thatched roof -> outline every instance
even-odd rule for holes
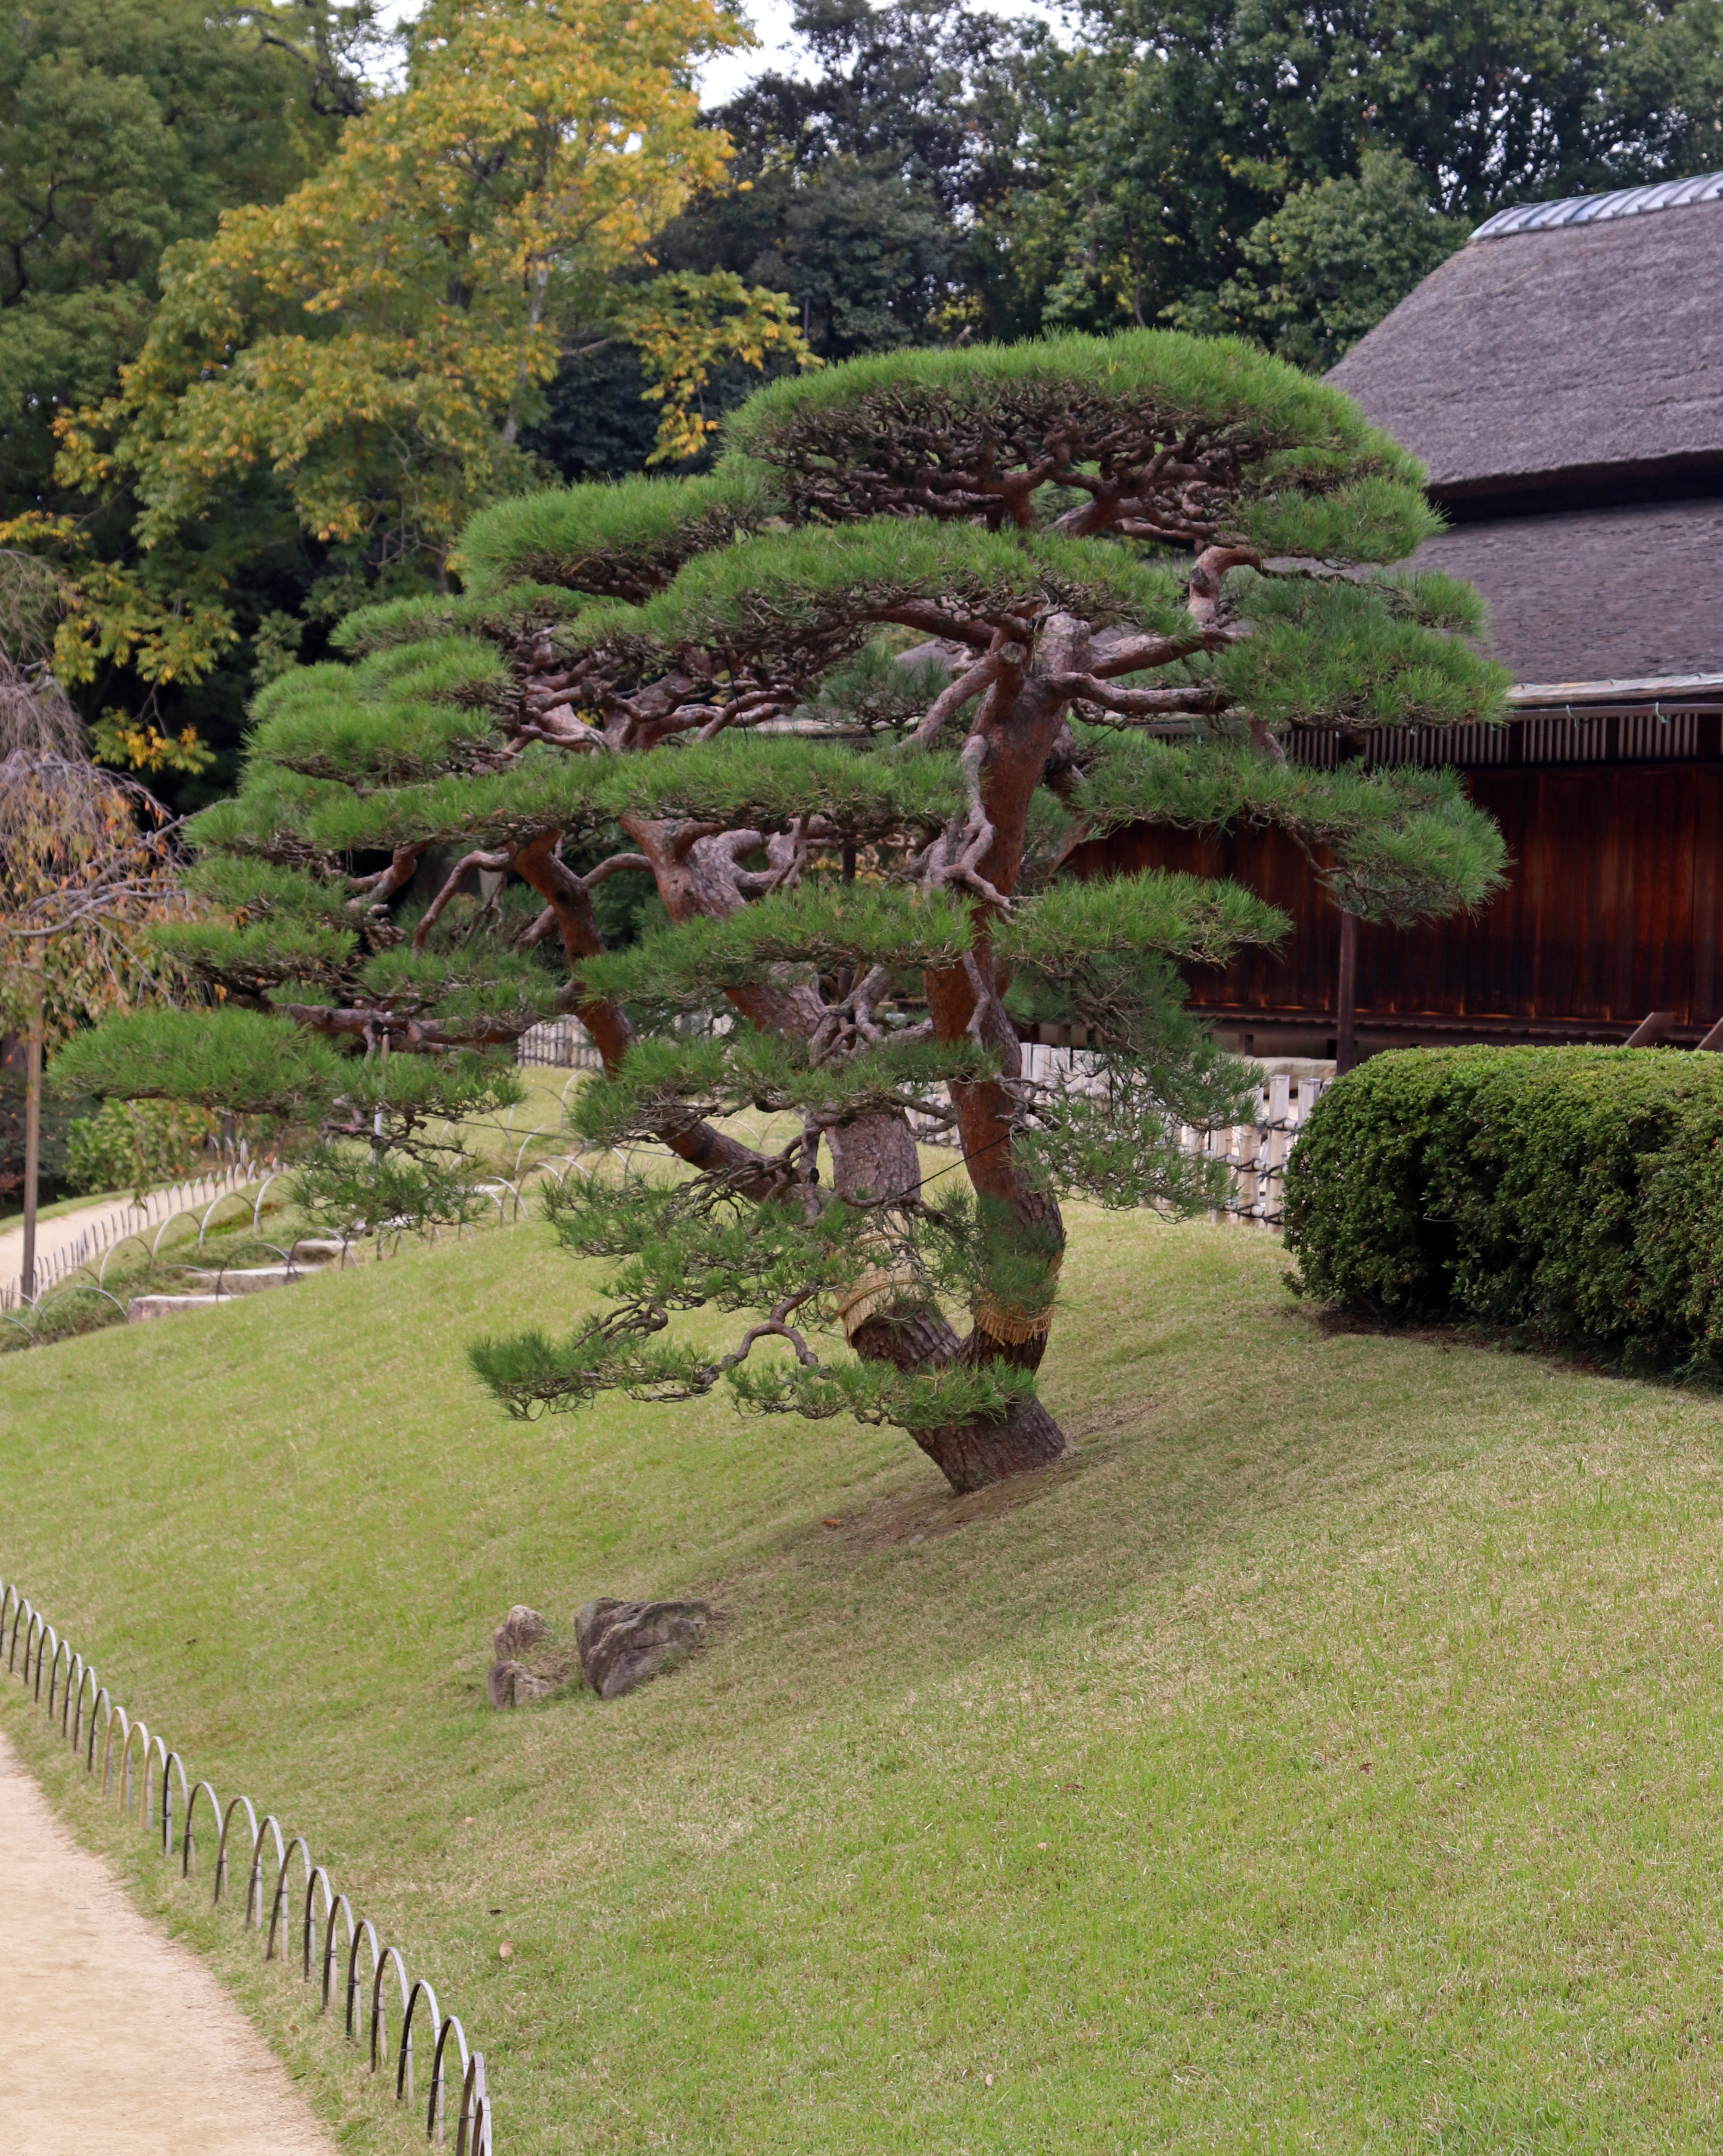
[[[1438,567],[1474,583],[1490,603],[1490,648],[1520,682],[1630,681],[1723,672],[1723,499],[1460,523],[1419,550],[1418,566]]]
[[[1356,397],[1368,414],[1428,462],[1433,495],[1457,505],[1557,487],[1695,477],[1712,465],[1723,475],[1723,177],[1684,184],[1679,201],[1645,202],[1677,191],[1651,189],[1504,213],[1435,271],[1338,364],[1329,377]]]

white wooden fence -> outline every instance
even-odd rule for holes
[[[520,1065],[596,1070],[602,1068],[602,1058],[587,1030],[576,1018],[569,1017],[548,1021],[530,1027],[516,1043],[516,1061]]]
[[[103,1208],[95,1208],[69,1232],[59,1215],[38,1220],[38,1252],[35,1270],[34,1296],[38,1299],[123,1243],[136,1240],[146,1245],[149,1229],[163,1228],[178,1216],[205,1217],[223,1199],[251,1188],[269,1170],[269,1163],[256,1163],[244,1156],[207,1173]],[[19,1279],[0,1282],[0,1312],[17,1309],[23,1300]]]
[[[1186,1151],[1224,1163],[1229,1196],[1213,1217],[1277,1228],[1283,1218],[1285,1166],[1300,1130],[1333,1078],[1319,1066],[1315,1070],[1269,1072],[1257,1095],[1257,1115],[1252,1122],[1208,1130],[1182,1125],[1178,1136]],[[536,1025],[520,1039],[516,1058],[521,1065],[597,1070],[602,1060],[584,1027],[571,1017]],[[1034,1082],[1050,1085],[1072,1076],[1079,1082],[1094,1066],[1094,1057],[1083,1050],[1024,1044],[1023,1075]],[[923,1143],[952,1147],[956,1141],[949,1127],[917,1116],[916,1134]]]

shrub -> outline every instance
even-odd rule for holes
[[[1723,1059],[1669,1050],[1476,1048],[1400,1052],[1372,1059],[1333,1086],[1316,1109],[1288,1168],[1287,1237],[1300,1291],[1391,1317],[1459,1319],[1526,1330],[1539,1339],[1591,1347],[1624,1363],[1723,1370]]]
[[[131,1188],[140,1192],[197,1173],[209,1164],[218,1120],[211,1111],[167,1101],[126,1101],[116,1099],[105,1102],[95,1115],[72,1122],[67,1136],[67,1181],[74,1192],[96,1192]]]

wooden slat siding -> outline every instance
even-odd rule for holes
[[[1718,968],[1718,911],[1723,892],[1720,891],[1717,860],[1719,846],[1723,844],[1723,789],[1697,789],[1695,797],[1695,857],[1691,885],[1695,927],[1690,1010],[1719,1010],[1723,983]]]
[[[1696,1040],[1723,1011],[1723,968],[1719,967],[1720,851],[1723,851],[1723,762],[1658,761],[1613,765],[1480,766],[1464,774],[1473,798],[1498,819],[1511,855],[1509,889],[1479,917],[1403,932],[1366,927],[1359,942],[1360,1029],[1402,1038],[1624,1038],[1653,1008],[1676,1011],[1676,1040]],[[1138,828],[1081,850],[1074,865],[1085,875],[1155,866],[1234,878],[1291,913],[1295,927],[1280,953],[1249,953],[1223,973],[1193,968],[1189,975],[1192,1003],[1223,1022],[1305,1029],[1332,1025],[1340,920],[1295,845],[1275,833],[1247,834],[1223,840]]]

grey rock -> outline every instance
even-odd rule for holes
[[[713,1618],[709,1605],[700,1601],[632,1602],[604,1598],[587,1604],[577,1614],[576,1629],[581,1665],[588,1684],[603,1700],[615,1699],[679,1665],[704,1645]]]
[[[551,1676],[530,1669],[510,1659],[497,1662],[487,1675],[486,1683],[487,1697],[494,1708],[512,1708],[534,1700],[547,1697],[557,1688],[556,1680]]]
[[[551,1644],[551,1629],[543,1615],[526,1604],[513,1605],[492,1635],[495,1661],[486,1678],[487,1697],[494,1708],[509,1708],[551,1696],[571,1675],[571,1656]]]
[[[494,1652],[500,1662],[519,1658],[523,1653],[550,1636],[551,1627],[541,1614],[526,1605],[513,1605],[493,1635]]]

